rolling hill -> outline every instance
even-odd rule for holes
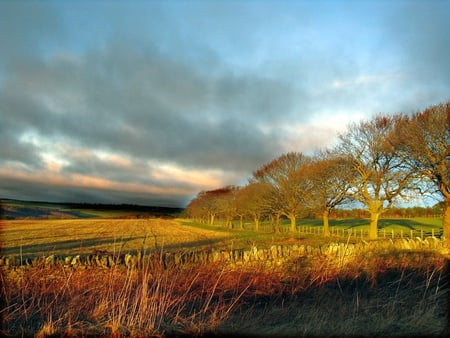
[[[0,199],[0,219],[57,219],[80,218],[131,218],[154,217],[159,217],[170,218],[178,215],[184,210],[181,208],[124,204],[117,205],[111,204],[68,203],[56,203],[36,201],[25,201],[10,199]]]

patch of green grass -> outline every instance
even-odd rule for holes
[[[84,209],[80,210],[72,210],[72,212],[79,212],[84,215],[89,215],[90,217],[99,218],[114,218],[128,216],[134,215],[137,213],[136,212],[124,210],[111,210],[91,209]]]
[[[209,225],[197,223],[191,220],[183,220],[185,225],[209,230],[229,233],[233,242],[234,246],[247,246],[251,244],[291,242],[295,240],[310,244],[323,244],[327,243],[332,239],[323,237],[322,234],[323,224],[322,219],[297,219],[297,232],[289,232],[290,224],[290,220],[282,218],[281,223],[282,233],[275,233],[272,226],[267,220],[260,223],[260,232],[253,231],[253,222],[247,220],[244,224],[244,230],[239,229],[239,224],[235,219],[233,229],[227,230],[224,223],[219,220],[215,225]],[[403,237],[423,237],[434,235],[439,237],[442,227],[442,218],[381,218],[378,223],[379,235],[380,238]],[[369,227],[369,219],[329,219],[330,227],[333,236],[348,237],[351,230],[352,236],[352,240],[368,237]],[[229,241],[222,244],[227,246]]]
[[[434,227],[441,228],[443,223],[443,218],[441,217],[420,217],[416,218],[412,218],[412,220],[413,220],[420,224],[425,225],[429,225]]]
[[[231,229],[226,229],[223,225],[217,224],[219,225],[208,225],[188,220],[181,220],[182,224],[188,226],[204,230],[213,230],[219,232],[226,233],[230,236],[222,241],[220,246],[227,247],[232,246],[236,248],[241,247],[248,247],[253,244],[264,243],[284,238],[289,238],[293,236],[290,234],[282,233],[278,234],[265,232],[256,232],[251,230]]]

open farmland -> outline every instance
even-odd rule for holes
[[[0,223],[1,242],[0,257],[11,256],[21,260],[29,258],[47,257],[51,255],[63,256],[74,255],[87,255],[97,252],[119,255],[127,253],[165,251],[198,250],[215,248],[219,250],[232,248],[239,249],[249,249],[253,246],[264,247],[282,244],[302,244],[312,246],[319,246],[338,241],[349,241],[354,244],[366,237],[368,227],[367,220],[350,219],[344,220],[331,220],[332,237],[327,238],[323,236],[323,228],[320,220],[307,219],[299,220],[296,233],[284,232],[274,233],[272,225],[263,223],[260,232],[255,232],[251,223],[244,224],[244,229],[234,229],[226,230],[223,225],[206,225],[182,219],[142,218],[83,218],[79,219],[33,219],[5,220]],[[426,238],[440,233],[440,218],[419,218],[415,219],[380,219],[380,239],[399,238]],[[286,219],[281,227],[287,229]]]
[[[113,253],[141,250],[164,249],[168,250],[186,247],[197,247],[217,245],[231,237],[230,233],[185,226],[176,220],[158,219],[65,219],[61,220],[24,220],[2,221],[0,227],[2,243],[1,254],[6,255],[40,256],[78,254],[88,254],[94,251],[105,251]]]
[[[368,243],[355,238],[334,237],[326,239],[317,233],[259,233],[243,230],[226,230],[222,227],[201,225],[186,220],[153,218],[149,219],[90,219],[1,221],[2,255],[36,256],[88,254],[94,251],[103,251],[117,254],[144,250],[144,255],[141,266],[111,265],[46,264],[42,263],[19,267],[2,268],[1,283],[1,296],[3,300],[1,335],[35,335],[42,337],[52,335],[85,336],[200,336],[213,334],[226,335],[282,336],[429,335],[441,334],[447,331],[448,286],[448,260],[430,245],[439,240],[414,242],[407,239],[381,240]],[[250,255],[239,262],[230,258],[191,264],[159,265],[150,257],[150,253],[175,252],[199,251],[210,248],[249,249]],[[346,228],[356,225],[356,220],[345,224],[337,222],[333,226]],[[312,221],[302,220],[303,225],[320,227]],[[410,249],[402,249],[402,243],[410,244]]]

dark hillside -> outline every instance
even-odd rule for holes
[[[181,208],[124,204],[117,205],[111,204],[68,203],[57,203],[34,201],[24,201],[9,199],[0,199],[0,219],[56,219],[79,218],[95,218],[99,217],[114,218],[131,218],[154,217],[159,217],[170,218],[178,216],[184,209]]]

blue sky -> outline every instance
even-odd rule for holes
[[[311,152],[332,145],[350,123],[370,118],[376,114],[411,113],[450,99],[450,25],[448,17],[450,2],[441,0],[381,1],[84,1],[0,1],[0,143],[0,197],[38,200],[173,205],[183,205],[198,192],[231,184],[243,184],[254,170],[287,151]]]

